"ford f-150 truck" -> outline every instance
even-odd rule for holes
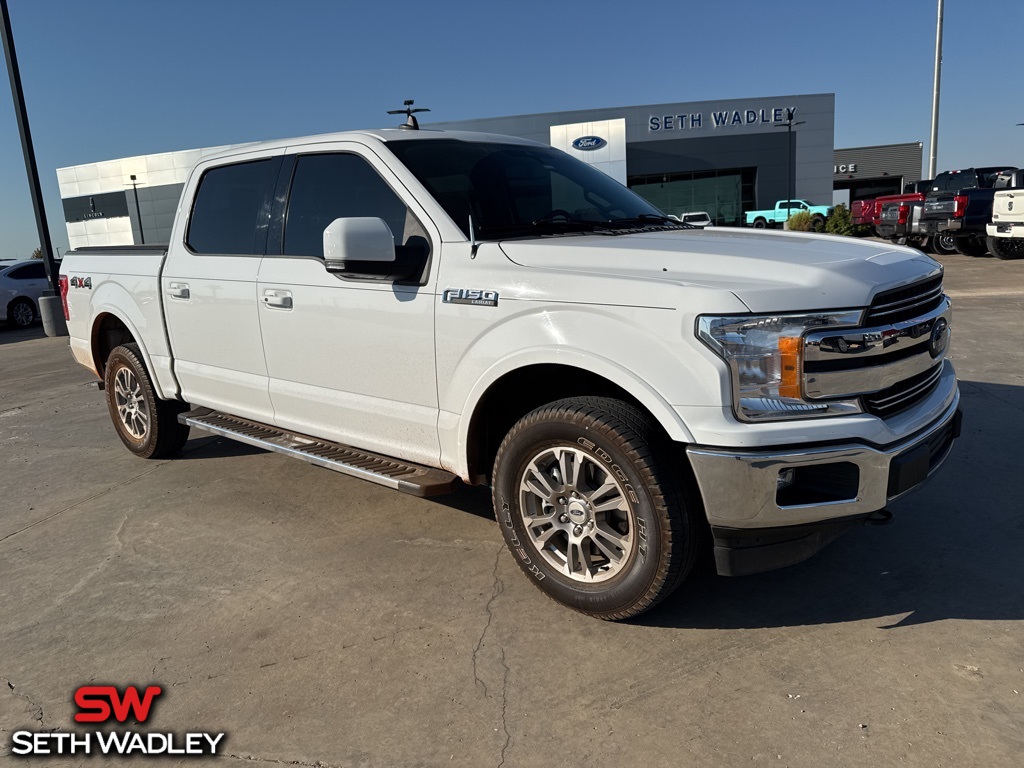
[[[959,432],[959,388],[946,352],[952,314],[939,263],[913,249],[816,234],[691,227],[674,221],[602,172],[546,145],[495,135],[394,129],[337,134],[239,147],[199,162],[185,183],[169,245],[74,249],[62,262],[61,283],[74,357],[100,378],[115,431],[128,450],[145,459],[174,455],[193,429],[231,438],[415,495],[443,494],[459,482],[491,485],[497,522],[515,562],[542,591],[569,607],[606,620],[633,616],[653,606],[685,580],[701,547],[712,546],[720,574],[747,574],[802,561],[853,525],[889,520],[888,503],[923,483],[942,464]]]
[[[785,200],[778,201],[773,209],[745,212],[745,220],[746,224],[755,228],[770,228],[784,224],[793,214],[803,211],[807,212],[811,215],[814,231],[823,231],[827,218],[834,208],[830,206],[815,206],[805,201],[794,199],[789,201]]]

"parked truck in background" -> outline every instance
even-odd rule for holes
[[[882,213],[886,205],[897,204],[894,210],[898,213],[899,209],[898,204],[905,203],[916,203],[923,202],[932,182],[931,180],[922,180],[906,186],[903,194],[895,195],[887,195],[878,197],[873,200],[873,219],[872,223],[878,236],[888,239],[894,237],[889,228],[892,224],[891,220],[883,221]],[[925,250],[933,249],[942,256],[954,252],[952,241],[940,243],[934,242],[917,226],[913,233],[905,233],[898,237],[907,238],[906,244]],[[918,216],[911,216],[909,220],[914,220]],[[908,207],[906,212],[910,213],[912,208]]]
[[[1024,189],[1009,189],[996,191],[993,198],[992,220],[986,225],[987,245],[989,251],[999,259],[1016,259],[1024,257]]]
[[[823,231],[828,215],[833,211],[833,206],[815,206],[805,201],[793,199],[789,201],[783,200],[777,201],[773,209],[745,212],[745,219],[746,225],[756,228],[772,228],[783,225],[794,214],[805,210],[811,215],[814,231]]]
[[[747,574],[802,561],[853,525],[889,520],[888,504],[924,482],[944,462],[959,431],[959,390],[947,351],[952,307],[942,288],[942,266],[914,249],[817,234],[689,227],[671,219],[605,174],[549,146],[494,135],[394,129],[344,133],[239,147],[201,160],[185,182],[169,245],[73,249],[63,260],[60,279],[73,356],[100,378],[116,435],[141,459],[174,456],[195,428],[410,493],[433,496],[462,483],[491,485],[495,516],[512,557],[535,586],[566,606],[607,620],[634,616],[660,602],[686,578],[702,546],[712,546],[720,574]]]
[[[925,200],[921,226],[925,233],[937,239],[951,238],[956,251],[963,255],[975,257],[984,256],[987,252],[986,227],[992,220],[992,202],[996,189],[1012,188],[1020,182],[1021,176],[1012,165],[948,171],[939,174],[934,181],[931,190]]]

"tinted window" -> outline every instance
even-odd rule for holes
[[[323,257],[323,232],[336,218],[371,217],[383,219],[392,231],[397,246],[407,245],[411,237],[426,237],[422,227],[398,196],[364,158],[353,154],[338,153],[300,156],[296,164],[289,200],[284,233],[284,254]]]
[[[41,263],[25,265],[10,271],[7,275],[8,278],[23,280],[34,280],[46,278],[45,267],[41,261]]]
[[[275,181],[279,160],[274,158],[209,169],[202,177],[193,207],[187,239],[188,245],[195,251],[202,254],[263,254],[263,245],[257,243],[257,226],[264,201]]]
[[[472,214],[475,236],[483,240],[548,233],[563,228],[573,231],[592,231],[598,227],[593,224],[646,215],[657,219],[663,216],[660,211],[601,171],[553,148],[543,146],[469,142],[451,139],[414,139],[390,142],[388,147],[424,185],[464,234],[469,235],[469,219]]]

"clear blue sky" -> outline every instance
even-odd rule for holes
[[[836,93],[836,147],[922,141],[928,151],[936,0],[890,0],[886,3],[775,0],[607,2],[603,0],[492,2],[361,2],[228,0],[8,0],[54,246],[67,247],[55,168],[139,154],[395,124],[384,112],[409,98],[433,110],[427,119],[446,120],[666,102],[828,92]],[[1019,35],[1024,26],[1024,0],[947,0],[938,164],[940,168],[1024,163],[1024,103]],[[11,98],[5,77],[0,88],[0,258],[27,256],[38,243]]]

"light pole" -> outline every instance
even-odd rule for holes
[[[937,9],[937,20],[933,85],[932,113],[930,143],[930,152],[928,177],[934,180],[936,173],[938,133],[939,103],[940,89],[941,59],[943,24],[943,0],[938,0]]]
[[[136,212],[138,219],[139,229],[141,244],[145,244],[141,212],[137,190],[137,177],[134,173],[130,175],[131,185],[133,189],[136,208]]]
[[[53,254],[29,124],[11,26],[7,0],[0,0],[0,30],[6,61],[29,185],[30,194],[34,209],[40,246],[53,295],[40,297],[39,308],[45,331],[48,336],[67,336],[58,282],[59,278]]]
[[[787,108],[787,118],[785,124],[778,124],[774,127],[780,128],[785,127],[787,130],[787,172],[788,176],[787,187],[787,222],[791,214],[791,204],[794,193],[793,184],[793,152],[792,131],[794,126],[803,124],[807,121],[794,121],[795,113],[795,108]]]

